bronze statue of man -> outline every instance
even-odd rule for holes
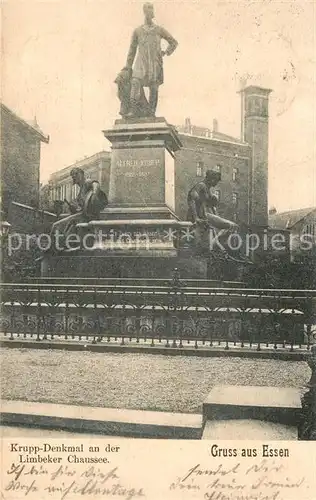
[[[236,230],[238,226],[236,223],[224,218],[220,217],[217,212],[217,208],[218,200],[212,190],[222,178],[220,172],[208,170],[204,179],[192,187],[188,194],[188,214],[187,219],[196,225],[196,232],[197,246],[208,252],[209,246],[209,230],[212,230],[214,236],[219,233],[222,241],[225,241],[230,233]]]
[[[155,116],[158,99],[158,92],[159,86],[164,82],[163,67],[163,56],[172,54],[179,43],[164,28],[157,25],[153,22],[154,16],[154,8],[152,3],[145,3],[143,8],[145,19],[144,24],[134,30],[127,58],[126,67],[122,70],[121,75],[128,80],[130,74],[130,103],[129,110],[126,116],[131,118],[142,116]],[[162,39],[168,42],[167,50],[162,50],[161,41]],[[147,102],[144,91],[145,87],[149,88],[149,97]],[[119,79],[120,83],[123,79]],[[128,89],[128,85],[124,88]]]
[[[64,239],[69,235],[76,232],[76,225],[81,222],[87,222],[87,221],[99,218],[101,210],[107,206],[108,202],[106,194],[101,190],[99,182],[94,180],[85,179],[85,175],[83,170],[79,168],[73,168],[70,173],[74,185],[79,185],[79,193],[73,201],[64,200],[68,205],[71,215],[61,219],[54,223],[52,227],[51,233],[53,240],[57,232],[63,235]]]
[[[203,224],[216,229],[232,230],[238,228],[237,224],[227,219],[220,217],[217,212],[217,208],[218,200],[215,194],[212,193],[212,189],[216,186],[221,179],[221,175],[220,172],[208,170],[203,181],[198,182],[188,193],[188,220],[197,224]]]

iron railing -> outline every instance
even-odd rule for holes
[[[265,349],[308,350],[316,340],[316,291],[310,290],[268,289],[249,289],[238,287],[213,287],[204,282],[198,287],[196,282],[184,282],[176,277],[168,282],[153,280],[144,284],[127,280],[102,280],[102,284],[95,285],[88,280],[81,280],[73,284],[66,280],[49,283],[9,283],[0,285],[1,309],[0,328],[3,336],[9,339],[34,339],[42,341],[52,340],[101,343],[106,342],[147,344],[153,347],[159,344],[169,347],[202,346],[209,347]]]

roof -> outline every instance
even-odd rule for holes
[[[248,143],[245,142],[238,138],[225,134],[221,132],[212,130],[205,127],[196,126],[192,125],[190,132],[187,131],[186,127],[180,126],[176,127],[179,134],[188,137],[196,137],[209,140],[223,142],[245,146],[248,146]]]
[[[57,182],[66,177],[69,177],[70,171],[74,168],[82,168],[83,170],[87,169],[92,166],[98,161],[102,159],[110,160],[111,152],[103,150],[92,155],[88,157],[84,157],[84,158],[68,166],[54,172],[50,176],[49,180],[52,182]]]
[[[258,86],[254,85],[250,85],[245,87],[244,87],[239,90],[238,93],[245,93],[249,95],[256,93],[256,94],[269,95],[272,91],[272,89]]]
[[[10,115],[14,120],[19,122],[24,126],[26,127],[43,142],[48,143],[49,141],[49,136],[45,136],[41,129],[39,127],[36,121],[36,119],[34,124],[32,124],[26,121],[20,117],[4,104],[1,101],[1,114],[3,110],[4,111]]]
[[[293,210],[275,214],[269,215],[269,227],[277,229],[290,229],[296,224],[314,211],[316,212],[316,207],[302,208],[304,209]]]

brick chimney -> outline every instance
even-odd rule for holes
[[[190,135],[191,131],[191,120],[188,116],[185,120],[185,128],[184,126],[185,130],[184,129],[185,133],[189,133]]]
[[[215,117],[213,120],[213,125],[212,132],[216,132],[214,133],[218,132],[218,121]]]
[[[248,86],[240,90],[242,108],[241,113],[241,125],[242,135],[241,139],[249,144],[252,149],[252,159],[250,169],[249,201],[250,211],[250,223],[261,226],[268,226],[268,152],[269,130],[268,110],[270,89],[254,86]]]

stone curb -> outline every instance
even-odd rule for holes
[[[88,343],[62,342],[46,340],[45,341],[8,339],[2,339],[0,342],[0,347],[13,348],[44,349],[53,349],[73,351],[87,351],[101,353],[105,353],[109,352],[116,353],[132,353],[153,354],[177,356],[177,355],[186,356],[209,357],[234,357],[247,358],[278,359],[288,361],[307,361],[311,355],[309,351],[290,352],[289,350],[282,351],[281,348],[277,350],[265,348],[259,351],[245,348],[231,348],[227,350],[223,347],[222,348],[212,347],[203,347],[201,346],[197,348],[187,347],[182,348],[178,347],[166,347],[158,345],[153,346],[143,345],[118,345],[103,343],[96,344]]]
[[[11,426],[34,427],[84,433],[137,438],[174,439],[201,439],[202,431],[202,415],[192,414],[181,414],[135,410],[90,407],[18,401],[1,400],[1,424]]]

